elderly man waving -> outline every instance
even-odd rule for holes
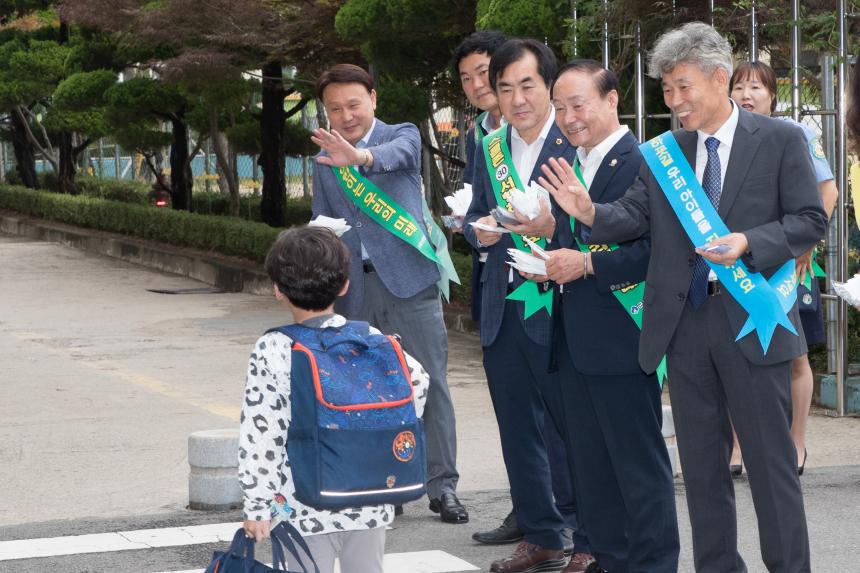
[[[695,569],[704,573],[741,573],[748,570],[737,550],[736,514],[729,465],[731,434],[728,410],[733,414],[741,446],[748,454],[748,474],[759,526],[762,559],[770,572],[790,573],[810,571],[810,556],[805,514],[788,414],[790,399],[790,360],[806,351],[798,317],[792,259],[806,252],[822,237],[827,222],[801,131],[781,121],[741,110],[730,101],[727,88],[733,64],[729,42],[704,23],[688,23],[663,35],[652,49],[649,73],[662,81],[665,103],[680,120],[684,129],[658,137],[641,147],[646,165],[621,200],[597,205],[577,182],[552,193],[562,208],[590,228],[590,243],[623,242],[650,232],[652,247],[645,292],[639,363],[650,373],[667,354],[670,392],[692,526]]]

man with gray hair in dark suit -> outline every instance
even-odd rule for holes
[[[440,272],[435,250],[428,235],[431,231],[425,222],[426,204],[421,192],[421,142],[417,126],[408,123],[388,125],[375,117],[376,95],[371,76],[359,66],[340,64],[322,72],[316,83],[317,95],[325,107],[332,130],[316,129],[312,139],[321,148],[313,178],[312,214],[344,219],[352,228],[341,237],[351,252],[351,264],[348,293],[335,304],[336,311],[350,319],[365,320],[384,332],[401,336],[404,349],[418,360],[431,376],[424,418],[427,442],[428,476],[427,489],[431,510],[440,514],[443,522],[466,523],[470,517],[456,496],[457,481],[455,415],[446,379],[448,346],[439,290]]]
[[[789,426],[790,360],[806,351],[797,309],[793,258],[806,252],[823,236],[827,221],[801,131],[783,122],[744,111],[730,101],[727,88],[733,64],[730,43],[705,23],[688,23],[661,36],[650,57],[650,75],[662,81],[665,103],[680,120],[683,129],[661,135],[641,147],[645,164],[625,196],[611,203],[593,204],[587,192],[574,181],[566,189],[550,190],[561,207],[591,229],[590,243],[622,242],[650,232],[652,246],[644,302],[639,361],[644,371],[653,373],[665,353],[668,360],[668,381],[692,527],[695,570],[701,573],[742,573],[748,570],[737,550],[737,524],[729,461],[732,440],[730,410],[748,466],[749,481],[758,520],[762,559],[769,571],[783,573],[810,572],[809,544],[803,500]]]

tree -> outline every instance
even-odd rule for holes
[[[296,90],[291,83],[283,79],[283,69],[288,57],[299,55],[290,41],[301,36],[310,22],[334,18],[331,1],[293,0],[167,0],[155,3],[142,0],[71,0],[64,3],[61,12],[73,21],[117,34],[126,42],[150,50],[152,55],[140,60],[141,64],[153,69],[165,80],[179,85],[209,109],[203,129],[213,133],[213,144],[221,173],[233,196],[238,194],[238,182],[230,164],[230,154],[222,130],[241,122],[236,113],[250,113],[257,120],[262,142],[260,161],[264,173],[262,211],[263,220],[277,227],[284,224],[285,190],[283,156],[285,146],[283,125],[291,114],[299,111],[312,98],[306,95],[289,111],[284,110],[285,97]],[[229,83],[240,81],[242,71],[262,69],[262,109],[247,105],[237,107],[231,96],[224,99],[231,90]],[[306,52],[302,56],[311,62],[314,58]],[[181,145],[175,138],[172,145]]]
[[[363,53],[379,76],[380,115],[384,116],[388,110],[410,110],[409,116],[397,115],[397,121],[411,120],[419,126],[425,158],[424,179],[430,205],[434,212],[440,212],[443,204],[441,197],[451,191],[452,184],[440,170],[433,157],[443,155],[434,143],[440,141],[439,132],[433,120],[431,93],[438,102],[460,102],[463,96],[447,71],[452,52],[463,38],[474,30],[477,3],[473,0],[415,0],[408,2],[397,0],[349,0],[338,12],[335,21],[337,32],[344,39],[361,44]]]

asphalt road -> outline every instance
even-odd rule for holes
[[[0,499],[0,572],[154,572],[203,569],[218,543],[3,561],[4,542],[10,541],[240,521],[239,512],[207,513],[187,511],[187,435],[196,430],[233,427],[237,422],[248,352],[257,336],[267,328],[289,321],[289,316],[269,297],[229,293],[157,294],[147,289],[202,289],[205,284],[51,244],[0,235]],[[387,554],[439,549],[483,569],[513,548],[479,547],[468,538],[473,531],[495,526],[508,512],[507,484],[476,337],[451,332],[450,384],[457,411],[461,500],[469,507],[472,519],[469,525],[444,525],[428,511],[424,502],[411,503],[388,535]],[[860,419],[832,419],[817,414],[810,421],[810,459],[804,479],[814,570],[860,571]],[[751,572],[766,571],[759,561],[756,523],[746,481],[737,481],[740,545]],[[682,539],[681,571],[692,571],[689,528],[681,481],[676,487]]]

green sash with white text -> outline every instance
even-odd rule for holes
[[[525,190],[515,167],[507,143],[507,136],[510,125],[504,125],[483,138],[482,144],[489,176],[494,192],[497,204],[511,212],[515,211],[509,201],[510,192],[514,189]],[[512,300],[519,300],[525,303],[524,315],[526,319],[543,308],[551,315],[552,311],[552,290],[542,291],[534,281],[527,280],[505,298]],[[511,236],[517,249],[531,254],[531,248],[526,244],[521,235],[512,232]],[[543,237],[527,237],[543,248],[546,242]]]
[[[646,282],[639,283],[615,290],[611,292],[641,331],[642,325],[642,312],[644,308],[643,300]],[[575,230],[576,219],[570,215],[570,227],[575,241],[580,251],[584,253],[610,251],[615,251],[620,247],[616,244],[592,245],[584,244],[576,237]],[[661,386],[668,370],[665,355],[659,365],[656,372]],[[574,162],[574,171],[581,184],[587,189],[586,183],[581,172],[579,161]]]
[[[354,166],[332,167],[336,178],[347,196],[360,210],[391,234],[412,246],[428,259],[435,263],[440,273],[439,289],[446,300],[450,300],[449,281],[461,284],[447,248],[447,239],[433,220],[423,198],[425,226],[431,239],[427,238],[420,225],[409,212],[362,174]]]

